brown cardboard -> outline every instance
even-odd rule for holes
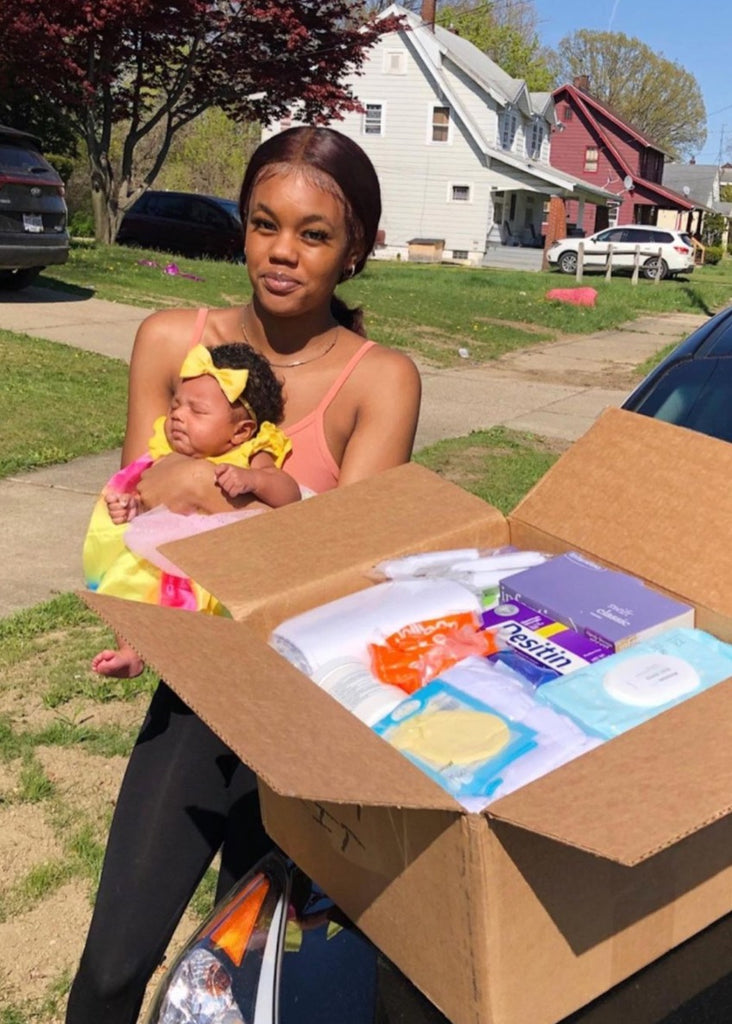
[[[445,793],[267,647],[270,628],[288,616],[367,585],[366,570],[381,559],[417,550],[508,541],[558,552],[572,547],[698,605],[698,624],[732,640],[732,497],[728,492],[732,446],[625,412],[608,412],[546,475],[507,520],[486,505],[417,466],[400,467],[379,477],[168,548],[185,568],[229,605],[238,621],[233,622],[91,596],[87,599],[260,775],[266,825],[276,840],[315,877],[389,956],[458,1024],[552,1024],[732,909],[732,793],[731,681],[713,688],[494,804],[485,815],[465,815]]]

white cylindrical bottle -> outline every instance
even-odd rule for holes
[[[406,699],[407,695],[399,688],[382,682],[372,674],[368,667],[356,659],[342,658],[328,662],[312,677],[316,683],[363,722],[370,726],[392,712],[397,705]]]

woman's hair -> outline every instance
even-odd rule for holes
[[[372,163],[360,146],[342,133],[324,127],[295,127],[274,135],[259,146],[250,159],[241,188],[239,206],[242,222],[246,225],[250,197],[254,187],[266,174],[296,168],[309,176],[315,186],[330,192],[343,202],[349,243],[358,254],[353,275],[360,273],[374,247],[381,214],[381,198],[379,181]],[[331,309],[336,320],[344,326],[364,335],[362,310],[350,308],[340,299],[333,295]]]
[[[210,349],[211,360],[216,368],[245,369],[249,371],[247,383],[242,396],[255,414],[259,425],[266,420],[276,425],[282,420],[284,413],[284,405],[282,393],[282,385],[275,375],[269,362],[249,345],[242,342],[220,344]]]

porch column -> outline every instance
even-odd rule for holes
[[[581,197],[578,201],[577,214],[577,228],[584,231],[585,198]]]
[[[564,199],[556,194],[550,197],[542,263],[542,270],[548,269],[547,250],[557,240],[566,236],[566,207]]]

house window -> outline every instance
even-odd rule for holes
[[[585,152],[584,170],[587,172],[596,172],[598,169],[598,148],[594,146],[587,146]]]
[[[448,142],[450,119],[450,112],[449,107],[443,106],[433,106],[432,113],[431,138],[433,142]]]
[[[384,73],[390,75],[405,75],[407,70],[406,53],[404,50],[386,50],[384,54]]]
[[[452,252],[452,258],[456,260],[467,260],[469,255],[468,251],[464,250],[454,249]]]
[[[469,185],[463,184],[452,184],[450,187],[450,199],[454,202],[470,202],[471,198],[471,190]]]
[[[379,103],[366,103],[363,121],[363,133],[371,135],[383,135],[383,105]]]
[[[563,108],[562,115],[562,119],[565,123],[571,121],[573,116],[573,112],[572,107],[567,103]]]
[[[501,120],[501,147],[506,150],[512,149],[514,142],[517,126],[517,114],[508,108],[502,115]]]
[[[544,128],[542,123],[538,119],[534,119],[527,134],[527,156],[536,159],[540,157],[544,134]]]

